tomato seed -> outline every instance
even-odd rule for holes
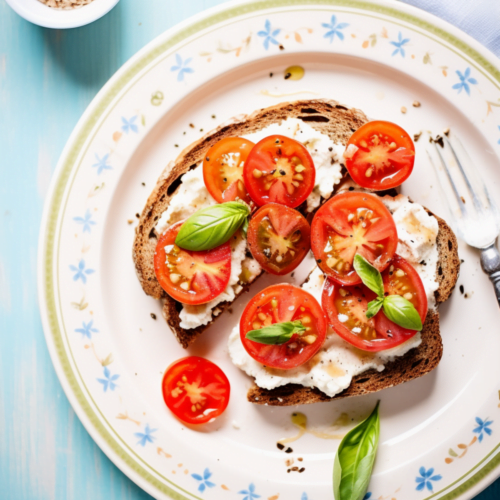
[[[314,343],[316,341],[317,337],[316,335],[307,335],[301,339],[306,343],[310,345]]]
[[[293,179],[298,180],[296,181],[300,181],[304,180],[304,179],[303,175],[299,174],[297,174],[293,176]]]
[[[173,284],[174,284],[178,283],[181,277],[181,275],[177,274],[170,274],[170,279]]]
[[[371,177],[373,173],[373,169],[374,168],[370,167],[366,170],[365,175],[367,177]]]
[[[413,296],[412,293],[408,292],[409,293],[405,293],[403,297],[408,300],[411,300],[412,296]]]
[[[303,165],[299,165],[295,167],[295,172],[299,173],[304,171],[306,169]]]
[[[364,148],[367,148],[368,146],[367,142],[365,140],[361,140],[360,142],[360,146]]]

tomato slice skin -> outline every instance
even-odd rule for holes
[[[227,407],[230,396],[230,384],[228,378],[218,366],[207,359],[195,356],[189,356],[176,361],[167,368],[162,381],[162,391],[164,400],[167,406],[177,418],[189,424],[202,424],[208,422],[222,414]]]
[[[281,284],[268,287],[251,299],[244,311],[240,323],[240,337],[245,349],[252,358],[267,367],[284,370],[292,369],[309,361],[319,350],[325,341],[327,325],[324,313],[320,305],[313,296],[301,288],[288,284]],[[246,338],[246,332],[276,323],[301,320],[304,326],[309,329],[301,336],[296,334],[286,343],[279,345],[267,345],[258,343]]]
[[[154,259],[155,274],[160,284],[166,293],[179,302],[192,305],[207,303],[223,292],[229,281],[231,273],[231,248],[229,242],[211,250],[198,252],[181,249],[175,244],[176,237],[184,221],[182,221],[169,227],[160,237],[157,244]],[[169,250],[167,254],[166,246]]]
[[[243,177],[243,166],[246,161],[249,154],[255,144],[247,139],[236,137],[228,137],[220,140],[209,149],[205,156],[203,164],[203,173],[205,185],[213,198],[219,203],[236,200],[238,198],[250,204],[251,200],[245,188]]]
[[[366,318],[367,303],[376,298],[376,294],[369,289],[363,284],[349,287],[340,285],[330,278],[326,278],[322,296],[322,305],[330,325],[339,336],[354,346],[365,351],[377,352],[398,346],[413,337],[417,331],[405,329],[389,320],[381,309],[372,319]],[[427,297],[421,280],[415,269],[400,256],[396,255],[390,265],[382,274],[386,296],[396,294],[406,296],[415,307],[423,323],[427,314]]]
[[[247,240],[251,253],[264,270],[275,275],[284,275],[290,273],[302,262],[310,248],[310,225],[300,212],[291,208],[274,203],[270,203],[258,209],[250,221],[247,234]]]
[[[253,201],[259,206],[272,202],[295,208],[305,201],[314,188],[316,172],[312,158],[308,151],[300,142],[281,135],[274,135],[265,138],[258,142],[251,151],[244,166],[243,173],[246,188]]]
[[[346,151],[345,164],[350,175],[355,182],[364,188],[376,190],[385,190],[394,188],[402,184],[411,174],[414,166],[415,156],[415,146],[409,134],[400,126],[391,122],[383,121],[372,121],[360,127],[349,139]],[[355,152],[349,153],[350,145]]]
[[[340,284],[347,285],[354,285],[362,283],[353,266],[354,257],[358,252],[381,272],[388,266],[396,251],[398,239],[396,226],[390,212],[384,205],[377,195],[355,192],[345,192],[336,195],[325,203],[317,212],[311,224],[311,248],[318,264],[322,271]]]

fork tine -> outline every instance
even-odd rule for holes
[[[487,201],[490,208],[497,211],[496,202],[492,199],[482,177],[476,175],[476,187],[481,186],[483,194]],[[454,140],[459,144],[464,154],[467,158],[470,165],[472,165],[472,160],[469,155],[467,151],[462,144],[460,140],[457,136],[454,136]]]
[[[456,185],[452,178],[448,168],[445,162],[440,150],[435,142],[433,142],[435,148],[441,163],[442,167],[445,172],[449,182],[452,188],[462,215],[465,216],[465,212],[462,199],[458,192]],[[436,173],[437,178],[441,182],[440,180],[441,176],[440,176],[437,168],[432,159],[431,155],[427,152],[431,163]],[[444,185],[443,188],[444,191]]]
[[[451,151],[456,162],[461,172],[466,185],[472,198],[475,207],[478,211],[482,211],[482,206],[480,202],[474,189],[473,188],[469,178],[464,169],[462,163],[459,158],[451,142],[448,137],[444,134],[444,138]]]

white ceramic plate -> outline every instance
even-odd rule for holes
[[[222,367],[232,383],[232,397],[226,414],[204,429],[189,429],[173,418],[163,403],[160,388],[163,371],[174,360],[185,355],[162,319],[159,304],[144,294],[135,276],[131,253],[136,217],[164,166],[184,147],[230,117],[290,99],[328,97],[365,110],[367,116],[396,121],[413,134],[425,129],[439,132],[450,126],[462,139],[497,199],[500,192],[500,171],[497,167],[500,148],[500,64],[491,54],[467,36],[442,21],[402,4],[351,0],[274,0],[266,2],[236,2],[209,10],[165,33],[136,55],[109,81],[86,111],[65,148],[55,176],[42,225],[40,251],[40,302],[47,342],[62,385],[77,414],[100,447],[132,479],[156,498],[324,500],[331,497],[332,460],[339,441],[321,439],[308,432],[292,445],[294,453],[287,455],[277,449],[276,440],[298,433],[289,416],[297,408],[275,408],[250,405],[245,396],[251,381],[230,363],[225,346],[227,336],[250,295],[245,296],[187,352],[208,357]],[[441,309],[444,356],[437,370],[423,378],[371,396],[299,408],[308,418],[308,429],[335,432],[331,425],[342,412],[359,421],[381,399],[381,439],[376,466],[366,498],[406,500],[470,498],[500,474],[499,311],[488,280],[481,272],[477,253],[461,244],[459,253],[464,260],[460,279],[468,298],[457,291]],[[437,214],[446,214],[425,150],[427,142],[418,141],[416,169],[403,190]],[[293,64],[305,67],[305,77],[298,81],[284,80],[284,69]],[[289,471],[285,461],[292,458],[305,472]],[[253,294],[272,279],[267,277],[252,289]],[[422,107],[411,106],[416,99]]]

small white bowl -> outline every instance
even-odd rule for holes
[[[18,14],[27,20],[42,27],[61,29],[72,28],[82,26],[90,23],[98,19],[103,16],[108,12],[117,4],[119,0],[94,0],[90,4],[74,9],[57,9],[49,7],[38,0],[6,0],[12,9]]]

